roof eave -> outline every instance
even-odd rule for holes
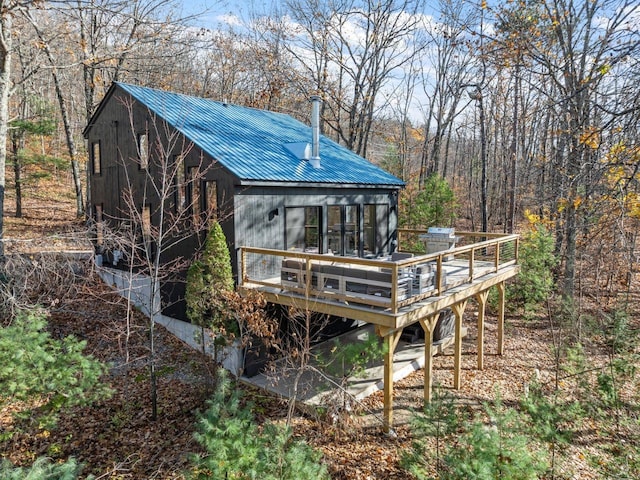
[[[374,189],[399,190],[404,188],[406,184],[378,184],[356,183],[309,182],[299,181],[275,181],[263,180],[241,179],[239,183],[240,186],[273,187],[288,187],[311,188],[336,188],[345,189],[349,188],[364,189]]]

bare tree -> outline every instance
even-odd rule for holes
[[[96,227],[101,230],[100,237],[106,224],[111,224],[110,248],[117,248],[125,257],[131,275],[141,275],[147,279],[144,310],[149,317],[149,364],[151,391],[152,419],[157,418],[156,325],[158,316],[166,305],[161,298],[161,285],[166,282],[175,281],[186,271],[187,263],[183,256],[175,255],[176,247],[188,239],[197,238],[207,229],[209,218],[218,213],[203,208],[203,197],[193,194],[189,200],[184,195],[188,183],[198,185],[212,166],[205,165],[193,146],[184,136],[149,111],[147,143],[140,142],[136,135],[138,129],[135,123],[134,103],[123,99],[125,108],[129,111],[130,129],[137,151],[133,157],[120,158],[119,162],[126,179],[122,192],[123,208],[120,217],[96,218]],[[201,159],[191,170],[192,176],[188,179],[184,177],[185,166],[184,161],[188,157]],[[130,288],[136,288],[132,283]]]
[[[311,78],[317,83],[316,87],[325,99],[323,115],[327,128],[331,130],[339,141],[358,154],[366,156],[375,113],[381,110],[381,92],[403,65],[407,64],[420,48],[418,34],[421,27],[421,16],[423,4],[421,0],[396,0],[355,2],[351,0],[330,2],[321,6],[317,2],[301,0],[287,2],[289,12],[305,34],[297,33],[296,42],[291,42],[289,49]]]
[[[24,13],[35,6],[33,1],[27,0],[12,0],[3,3],[0,12],[0,258],[4,256],[4,223],[3,219],[4,213],[5,185],[5,173],[7,154],[7,147],[9,116],[9,101],[12,91],[12,64],[14,25],[15,17]]]
[[[599,112],[599,102],[615,92],[615,84],[608,80],[610,71],[619,73],[626,68],[626,59],[640,52],[640,37],[636,31],[627,28],[634,10],[632,2],[614,2],[607,0],[555,0],[541,5],[540,18],[544,18],[539,28],[543,40],[529,45],[531,49],[528,53],[535,60],[534,68],[539,68],[551,81],[558,96],[553,99],[557,108],[559,127],[557,138],[557,163],[554,172],[563,177],[560,224],[564,269],[563,293],[566,298],[573,299],[576,274],[576,250],[579,232],[583,229],[585,198],[585,193],[596,179],[590,176],[592,167],[596,165],[599,156],[592,135],[602,127]]]
[[[247,58],[246,37],[230,28],[226,30],[214,32],[208,30],[202,33],[201,45],[204,52],[195,51],[192,59],[192,64],[197,66],[200,73],[199,77],[200,81],[197,90],[200,96],[215,99],[234,104],[240,104],[244,103],[246,96],[253,97],[253,89],[247,77],[252,73],[245,67],[251,63],[251,59]]]
[[[170,67],[185,50],[192,47],[192,39],[185,33],[186,25],[195,17],[179,15],[180,3],[176,0],[66,0],[55,3],[56,14],[60,22],[67,22],[78,26],[71,31],[69,41],[77,46],[77,61],[82,67],[85,113],[85,120],[89,120],[99,100],[99,95],[105,92],[113,81],[123,81],[133,78],[143,79],[148,73],[168,75]]]
[[[475,82],[472,64],[475,57],[469,47],[467,30],[475,17],[475,12],[467,10],[464,2],[440,2],[440,22],[433,21],[428,24],[429,48],[425,50],[423,74],[423,91],[427,99],[427,104],[424,108],[424,143],[422,151],[419,185],[424,186],[426,179],[433,173],[446,176],[448,169],[447,163],[442,160],[447,158],[449,141],[448,140],[454,122],[466,105],[463,101],[466,86]]]
[[[22,176],[23,170],[22,153],[25,147],[27,135],[37,129],[36,118],[39,112],[32,112],[32,107],[35,99],[31,89],[29,79],[39,68],[39,60],[38,49],[32,47],[33,38],[27,35],[22,35],[15,46],[17,68],[18,72],[14,77],[19,98],[16,109],[10,124],[10,131],[14,176],[15,200],[16,204],[15,213],[16,218],[22,218]],[[38,102],[42,107],[47,100],[42,99]]]
[[[50,47],[48,39],[45,38],[43,30],[38,21],[31,14],[27,16],[40,42],[41,47],[44,51],[51,70],[51,74],[54,82],[57,100],[59,104],[60,114],[62,119],[74,183],[76,199],[76,212],[78,217],[83,216],[85,211],[84,200],[77,147],[74,138],[74,134],[71,123],[71,118],[60,77],[58,71],[58,65]]]

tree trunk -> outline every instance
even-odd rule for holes
[[[487,147],[484,106],[482,93],[479,88],[477,91],[477,97],[479,112],[480,134],[481,156],[481,205],[482,227],[483,232],[488,232],[488,211],[487,188]]]
[[[80,170],[77,156],[77,152],[69,119],[69,116],[62,90],[55,67],[52,72],[61,114],[63,122],[71,164],[76,196],[77,217],[82,217],[84,214],[84,205],[82,187],[80,176]],[[52,57],[49,55],[49,60],[52,66],[54,65]],[[47,52],[49,51],[47,46]]]
[[[67,107],[54,59],[48,44],[37,25],[34,19],[29,18],[31,23],[35,30],[39,39],[42,43],[43,49],[52,68],[51,72],[54,83],[59,104],[64,127],[67,145],[70,158],[76,196],[77,217],[82,217],[84,214],[84,205],[79,164],[77,158],[77,153]]]
[[[8,109],[11,84],[10,74],[11,70],[12,28],[12,13],[3,11],[0,14],[0,259],[4,258],[4,224],[3,220],[4,214],[5,178],[5,174],[7,151],[8,123],[9,119],[8,114]]]
[[[512,120],[512,138],[510,148],[510,155],[511,163],[509,189],[509,209],[507,218],[506,233],[513,233],[515,228],[516,218],[516,201],[518,156],[517,141],[519,117],[518,105],[519,99],[520,75],[519,70],[521,70],[518,62],[515,67],[514,90],[513,117]]]
[[[568,202],[566,214],[565,232],[566,236],[565,263],[562,293],[565,300],[569,301],[574,298],[575,282],[576,254],[577,219],[577,212],[572,202]]]
[[[19,156],[20,144],[20,140],[17,135],[12,135],[13,160],[14,162],[14,177],[16,201],[16,205],[15,218],[22,218],[22,196],[21,192],[22,172],[22,167],[21,162]]]

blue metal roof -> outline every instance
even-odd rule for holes
[[[314,168],[308,161],[299,159],[286,148],[286,144],[301,142],[311,143],[312,131],[310,127],[285,114],[228,104],[207,99],[117,82],[118,86],[183,134],[191,141],[242,180],[246,181],[378,185],[402,187],[404,182],[342,146],[321,135],[319,149],[321,168]]]

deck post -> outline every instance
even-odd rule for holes
[[[504,330],[505,308],[505,283],[504,281],[497,284],[498,291],[499,295],[498,304],[499,302],[498,323],[498,355],[504,355]]]
[[[425,332],[424,367],[424,401],[425,405],[431,402],[432,396],[432,384],[433,356],[433,332],[439,316],[439,312],[419,320]]]
[[[477,339],[477,367],[479,370],[483,370],[484,364],[484,331],[485,311],[486,303],[488,296],[488,290],[476,294],[475,297],[478,303]]]
[[[393,425],[393,392],[394,384],[393,379],[394,375],[393,366],[393,362],[394,352],[402,333],[402,329],[389,332],[381,328],[377,330],[379,335],[383,337],[385,342],[384,365],[384,376],[383,380],[384,392],[383,423],[383,432],[389,433]]]
[[[451,306],[455,316],[455,334],[454,371],[453,388],[457,390],[460,389],[461,377],[462,338],[462,317],[467,304],[468,298]]]
[[[391,286],[391,312],[396,313],[398,312],[398,305],[397,307],[398,299],[398,266],[394,265],[391,270],[392,277]]]
[[[310,259],[307,258],[305,264],[305,301],[308,306],[309,297],[312,285],[312,274],[311,263]]]

